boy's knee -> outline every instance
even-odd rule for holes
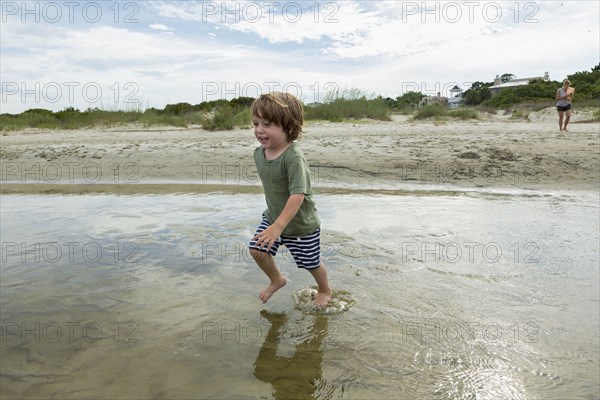
[[[254,248],[250,248],[249,250],[251,255],[255,261],[259,260],[260,259],[268,258],[270,256],[268,253],[258,250]]]

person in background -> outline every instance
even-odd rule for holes
[[[557,104],[556,104],[559,117],[559,130],[567,132],[567,126],[570,120],[571,110],[571,103],[573,98],[574,88],[570,88],[570,82],[567,78],[563,82],[563,86],[557,90],[556,95]],[[566,116],[564,119],[564,125],[563,122],[563,117],[566,112]]]

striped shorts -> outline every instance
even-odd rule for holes
[[[269,251],[264,248],[257,247],[255,241],[251,240],[249,244],[249,248],[268,253],[274,257],[277,253],[278,249],[282,244],[286,246],[296,263],[298,268],[312,269],[320,267],[320,228],[313,233],[302,237],[280,235],[279,239],[275,241]],[[263,219],[257,229],[255,235],[268,228],[270,225],[267,220]]]

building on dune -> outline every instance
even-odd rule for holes
[[[535,80],[540,80],[549,81],[549,75],[546,71],[543,76],[532,77],[524,78],[517,78],[511,79],[507,82],[503,82],[500,76],[498,74],[494,80],[494,85],[489,87],[492,97],[499,93],[503,90],[510,89],[524,85],[528,85],[530,81]]]

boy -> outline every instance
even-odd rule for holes
[[[267,208],[263,214],[263,219],[249,245],[251,254],[258,265],[271,281],[259,294],[259,299],[265,304],[277,290],[286,285],[287,281],[276,266],[273,258],[281,244],[285,244],[299,268],[305,268],[312,274],[318,286],[318,291],[314,303],[319,306],[326,306],[331,299],[332,291],[329,285],[325,266],[320,260],[320,222],[312,195],[309,167],[303,154],[294,141],[301,135],[303,121],[303,106],[297,98],[287,93],[275,92],[260,96],[251,107],[255,136],[261,145],[254,150],[254,160],[264,189]]]

